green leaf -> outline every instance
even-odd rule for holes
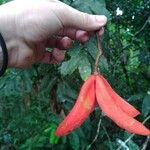
[[[71,58],[69,58],[71,59],[67,61],[62,63],[61,68],[60,66],[61,72],[61,74],[65,76],[66,75],[71,75],[78,67],[80,59],[80,53],[79,55],[80,51],[78,50],[79,51],[75,50],[72,50],[70,53]]]
[[[100,59],[99,65],[100,67],[101,72],[106,71],[108,71],[108,64],[107,60],[103,55]]]
[[[80,10],[81,11],[95,14],[104,15],[106,15],[109,19],[110,15],[110,14],[108,10],[106,9],[105,0],[98,0],[100,1],[94,0],[81,0],[83,1],[79,0],[75,0],[77,1],[74,1],[73,6],[74,7]]]
[[[139,94],[131,95],[128,99],[128,101],[132,101],[133,102],[143,98],[143,95],[138,93]]]
[[[150,95],[146,95],[143,101],[142,108],[142,113],[145,117],[146,116],[150,113]]]
[[[48,133],[52,130],[57,128],[57,125],[54,123],[50,123],[49,127],[44,130],[44,133]]]
[[[78,65],[78,60],[77,62],[75,57],[73,58],[68,61],[62,63],[61,70],[61,74],[65,76],[66,75],[70,75],[77,69]]]
[[[72,132],[69,136],[69,142],[73,150],[78,150],[80,146],[79,137],[75,132]]]
[[[91,74],[91,65],[89,61],[86,57],[82,57],[80,61],[79,67],[78,67],[81,78],[85,81]]]
[[[49,140],[50,144],[57,144],[59,141],[59,136],[58,138],[55,134],[56,128],[52,130],[50,134]]]
[[[87,49],[87,50],[94,60],[96,59],[97,53],[98,51],[96,38],[92,37],[85,45],[85,46]]]
[[[51,127],[47,128],[44,130],[44,134],[45,132],[46,134],[50,132],[51,131]]]
[[[92,13],[97,14],[104,15],[108,17],[106,18],[110,18],[110,13],[106,8],[105,0],[95,1],[93,6],[93,0],[89,0],[91,1],[91,5],[89,6],[92,12]]]

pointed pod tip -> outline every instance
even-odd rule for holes
[[[59,127],[58,127],[55,132],[55,135],[59,137],[62,136],[63,136],[63,134]]]
[[[65,136],[71,132],[69,130],[68,132],[61,130],[63,129],[58,127],[55,132],[55,135],[59,137],[64,136]]]

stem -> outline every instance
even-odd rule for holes
[[[101,125],[104,131],[104,132],[106,135],[107,136],[110,147],[110,150],[114,150],[113,149],[111,142],[110,136],[109,136],[107,131],[105,127],[105,126],[102,125],[104,124]]]
[[[94,68],[94,74],[98,74],[98,66],[101,55],[102,57],[103,51],[101,44],[102,40],[102,36],[98,35],[98,33],[96,33],[97,39],[97,43],[98,51],[95,63]]]

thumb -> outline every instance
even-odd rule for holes
[[[107,20],[106,16],[102,15],[92,15],[85,13],[79,11],[65,4],[63,5],[65,5],[64,9],[61,9],[62,12],[60,12],[60,17],[62,22],[64,26],[67,26],[79,29],[86,31],[93,31],[98,30],[106,24]]]

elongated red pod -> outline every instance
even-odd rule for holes
[[[89,115],[94,109],[96,104],[95,95],[95,75],[91,75],[85,82],[81,88],[79,95],[76,102],[74,106],[70,112],[60,124],[57,129],[56,131],[56,135],[59,136],[63,136],[68,134],[73,130],[78,127],[86,120]]]
[[[102,110],[106,115],[107,116],[111,119],[120,127],[128,131],[129,132],[141,135],[146,135],[144,136],[150,135],[150,130],[146,128],[143,124],[133,118],[125,113],[120,107],[118,107],[112,98],[109,94],[107,90],[106,86],[103,79],[99,76],[97,74],[96,79],[96,95],[97,101],[99,105]]]
[[[111,96],[114,101],[115,101],[116,105],[117,105],[126,113],[130,116],[133,117],[135,117],[141,113],[135,108],[127,102],[115,92],[105,78],[101,75],[99,75],[103,80],[106,86],[108,92]]]

